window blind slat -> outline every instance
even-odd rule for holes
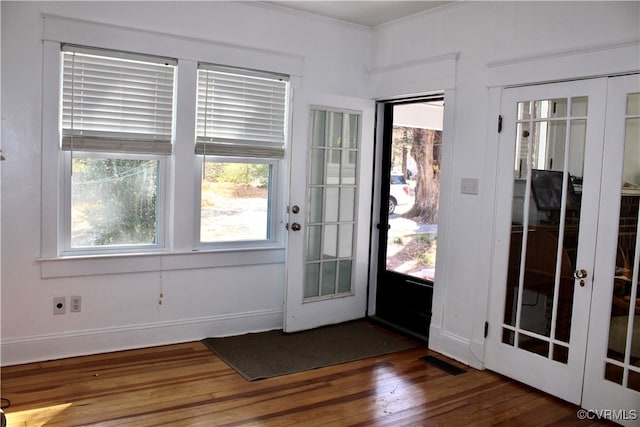
[[[265,73],[241,70],[236,72],[218,71],[214,67],[208,70],[206,66],[201,66],[198,72],[198,89],[196,135],[196,154],[283,158],[284,154],[286,111],[287,81],[281,76],[270,76]]]
[[[63,149],[73,149],[89,151],[159,153],[170,154],[173,123],[173,104],[174,66],[165,64],[156,58],[147,63],[137,57],[133,59],[125,57],[96,55],[80,48],[75,52],[72,47],[67,47],[63,54],[63,86],[62,109]],[[166,141],[161,149],[154,146],[147,146],[148,141]]]

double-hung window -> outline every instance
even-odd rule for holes
[[[174,113],[174,79],[176,60],[62,45],[62,147],[64,162],[64,253],[111,252],[129,252],[162,247],[164,226],[163,191],[167,159],[171,155]]]
[[[288,80],[286,76],[248,70],[200,64],[198,68],[197,89],[196,154],[201,160],[199,235],[200,245],[209,246],[232,244],[266,244],[275,240],[278,168],[284,155],[285,127],[287,112]]]

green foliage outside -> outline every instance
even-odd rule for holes
[[[268,186],[270,169],[268,164],[238,163],[229,163],[207,162],[205,170],[205,180],[211,182],[236,184],[245,185],[251,185],[262,188]]]

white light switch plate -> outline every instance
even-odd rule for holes
[[[462,178],[461,181],[461,194],[466,194],[477,195],[478,193],[478,189],[479,183],[478,179],[474,178]]]

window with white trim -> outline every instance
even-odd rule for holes
[[[284,156],[288,90],[288,80],[286,76],[242,69],[199,64],[198,71],[196,138],[195,152],[201,159],[199,234],[199,245],[216,245],[242,242],[252,244],[268,243],[275,241],[276,209],[276,183],[280,163]]]
[[[62,98],[61,113],[64,195],[63,222],[64,238],[63,251],[67,253],[106,252],[128,252],[162,247],[164,226],[163,191],[167,158],[171,155],[174,114],[174,78],[177,61],[171,59],[62,45]]]

